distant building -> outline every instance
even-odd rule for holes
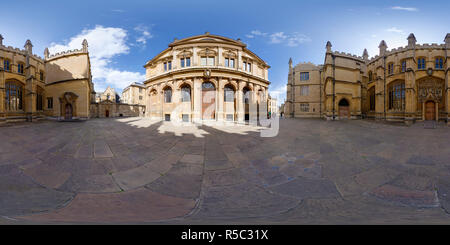
[[[122,96],[122,103],[131,104],[145,105],[145,87],[143,84],[137,83],[133,83],[123,89]]]

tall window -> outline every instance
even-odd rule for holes
[[[40,89],[38,89],[36,95],[36,110],[38,111],[42,111],[43,109],[43,91]]]
[[[309,86],[305,85],[307,86],[300,86],[300,95],[303,96],[307,96],[309,93]]]
[[[406,60],[402,60],[404,61],[401,61],[401,72],[406,72]]]
[[[191,100],[191,89],[189,85],[184,85],[181,89],[181,102],[190,102]]]
[[[403,111],[405,108],[405,84],[402,80],[401,82],[395,82],[389,85],[389,109],[394,110]]]
[[[4,70],[6,71],[10,71],[10,61],[5,59],[4,62]]]
[[[371,111],[375,111],[375,86],[374,86],[370,88],[368,92],[369,94],[369,110]]]
[[[300,75],[300,80],[303,81],[309,80],[309,72],[301,72]]]
[[[19,63],[18,66],[18,73],[23,74],[24,72],[24,65],[21,63]]]
[[[172,68],[172,62],[170,61],[166,62],[164,62],[164,71],[171,70]]]
[[[247,71],[250,72],[251,72],[251,63],[247,63],[247,68],[248,66]]]
[[[388,74],[391,75],[394,73],[394,64],[393,63],[389,63],[388,66]]]
[[[171,103],[172,95],[172,89],[169,87],[165,89],[164,92],[164,102],[167,103]]]
[[[438,69],[443,69],[443,58],[436,58],[435,64],[435,68]]]
[[[201,65],[204,66],[214,66],[215,64],[215,57],[206,56],[202,56],[204,57],[201,57]]]
[[[250,96],[250,91],[246,86],[243,90],[243,99],[245,104],[249,104]]]
[[[20,84],[16,82],[6,82],[5,87],[5,107],[6,111],[14,111],[23,110],[23,86]]]
[[[227,102],[234,102],[234,92],[233,88],[229,85],[228,85],[224,87],[224,101]]]
[[[418,69],[420,70],[425,69],[425,58],[419,58],[418,61]]]
[[[369,71],[368,77],[369,81],[369,82],[373,81],[373,75],[372,71]]]
[[[39,76],[40,76],[40,80],[43,81],[44,79],[44,72],[42,71],[40,71]]]
[[[48,97],[47,100],[47,107],[48,109],[52,109],[53,107],[53,97]]]

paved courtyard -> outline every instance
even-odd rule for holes
[[[362,120],[330,122],[312,119],[281,119],[279,135],[272,138],[260,138],[259,128],[248,126],[207,125],[174,127],[170,124],[139,118],[95,119],[84,122],[63,122],[44,121],[33,123],[21,123],[0,127],[0,224],[107,223],[198,224],[431,224],[450,223],[450,128],[440,124],[436,129],[425,129],[421,122],[409,127]]]

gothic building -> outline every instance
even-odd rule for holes
[[[385,41],[381,41],[379,48],[379,54],[370,59],[366,49],[361,56],[333,51],[331,43],[327,43],[324,64],[317,66],[310,63],[301,63],[292,68],[292,60],[289,61],[289,70],[286,101],[284,110],[286,117],[316,117],[325,118],[329,120],[371,118],[385,120],[403,121],[408,124],[418,121],[429,120],[450,122],[450,95],[449,80],[450,34],[445,35],[444,44],[417,44],[414,34],[409,34],[407,46],[389,50]]]

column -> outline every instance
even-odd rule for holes
[[[191,119],[195,122],[201,121],[201,117],[202,95],[201,87],[203,80],[199,78],[194,78],[193,83],[192,94],[193,106],[194,108],[192,116],[193,118]]]
[[[244,109],[243,90],[243,89],[247,83],[243,81],[238,81],[237,83],[238,85],[236,93],[237,99],[236,97],[237,105],[237,121],[240,122],[244,122],[245,117],[244,116],[245,112]]]

